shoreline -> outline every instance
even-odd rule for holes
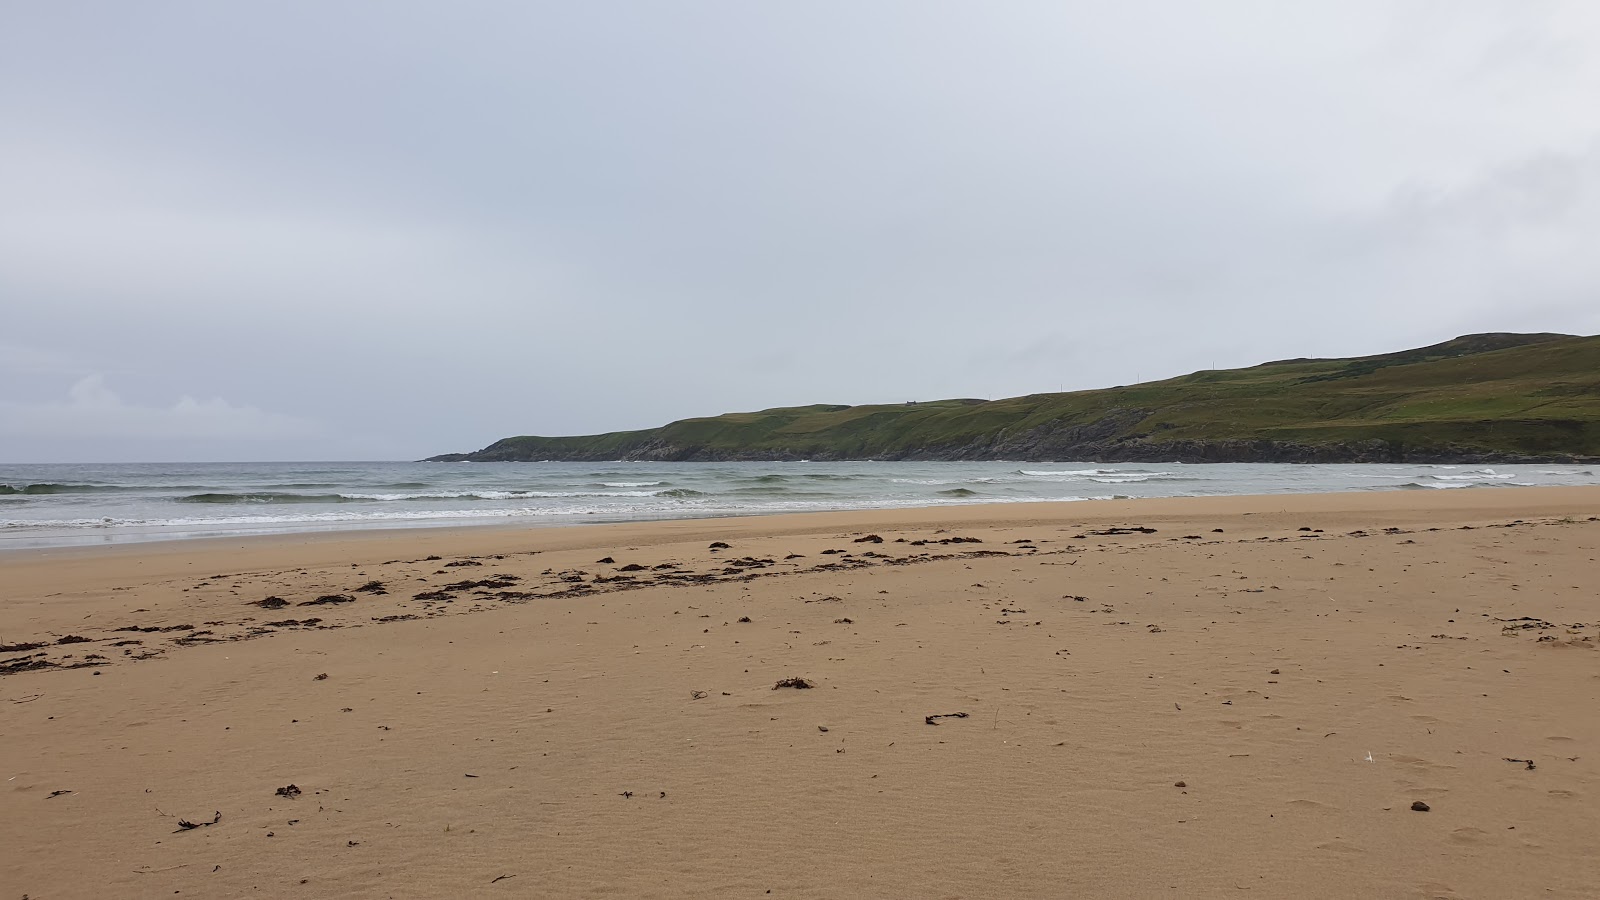
[[[387,529],[282,533],[8,550],[0,552],[0,568],[20,593],[61,578],[60,565],[88,566],[97,571],[112,567],[100,580],[177,576],[196,567],[236,568],[239,559],[255,567],[332,565],[355,558],[370,563],[402,553],[481,556],[529,551],[568,553],[623,544],[654,545],[721,540],[754,532],[770,538],[840,532],[952,527],[1026,528],[1039,523],[1179,523],[1195,517],[1252,517],[1262,528],[1289,527],[1276,517],[1358,513],[1386,526],[1417,524],[1440,514],[1494,518],[1537,506],[1547,515],[1600,516],[1600,486],[1526,487],[1419,492],[1339,492],[1071,501],[1032,501],[634,521],[555,526],[494,523]],[[136,565],[138,574],[121,569],[120,564]]]
[[[907,515],[916,518],[939,511],[959,520],[961,511],[1019,507],[1084,508],[1099,516],[1107,505],[1138,504],[1135,510],[1168,503],[1239,501],[1253,506],[1268,505],[1277,498],[1392,497],[1396,499],[1376,504],[1376,508],[1415,505],[1433,507],[1431,502],[1417,503],[1421,497],[1506,492],[1594,492],[1600,497],[1600,486],[1512,486],[1484,485],[1426,492],[1400,490],[1286,491],[1272,493],[1067,500],[1030,499],[951,502],[923,505],[853,507],[797,512],[793,511],[720,513],[683,517],[647,516],[589,521],[550,521],[532,517],[486,517],[480,520],[418,524],[343,524],[320,528],[216,535],[110,538],[98,543],[8,547],[0,540],[0,564],[24,554],[57,554],[77,550],[89,555],[123,549],[127,552],[164,552],[166,546],[204,546],[238,542],[284,541],[289,543],[419,537],[441,534],[510,531],[536,531],[599,528],[645,528],[676,523],[781,520],[817,516],[866,516],[878,521],[897,521]],[[1504,508],[1515,503],[1508,501],[1481,505],[1486,509]],[[1450,510],[1480,504],[1445,504]],[[1365,508],[1372,504],[1354,503],[1349,508]]]
[[[1600,603],[1592,589],[1600,541],[1600,486],[1011,503],[538,528],[468,527],[194,540],[1,554],[0,643],[0,665],[39,663],[0,675],[0,764],[15,814],[0,821],[0,882],[33,896],[569,896],[600,892],[634,896],[1238,896],[1589,897],[1600,792]],[[796,677],[816,690],[774,687]]]

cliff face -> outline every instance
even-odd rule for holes
[[[477,452],[432,457],[437,461],[635,460],[676,461],[893,459],[930,460],[1269,462],[1600,462],[1600,338],[1535,335],[1492,334],[1468,336],[1417,350],[1353,359],[1279,361],[1245,369],[1201,372],[1165,381],[1096,391],[1034,395],[997,401],[955,400],[884,406],[810,406],[682,420],[654,429],[578,437],[514,437],[501,440]]]

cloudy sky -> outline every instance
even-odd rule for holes
[[[1487,330],[1600,333],[1600,5],[1588,2],[876,2],[161,2],[0,4],[0,462],[407,458],[479,447],[510,433],[569,434],[651,426],[679,417],[811,402],[861,403],[1098,387],[1276,358],[1377,353]]]

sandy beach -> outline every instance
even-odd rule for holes
[[[999,505],[564,528],[413,530],[12,552],[0,556],[0,847],[0,897],[1005,897],[1590,898],[1600,895],[1600,488],[1532,488]]]

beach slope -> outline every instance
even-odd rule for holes
[[[1600,891],[1600,598],[1600,488],[1471,490],[986,506],[551,529],[454,529],[22,552],[0,556],[1,886],[10,897],[1011,897],[1590,898]]]

